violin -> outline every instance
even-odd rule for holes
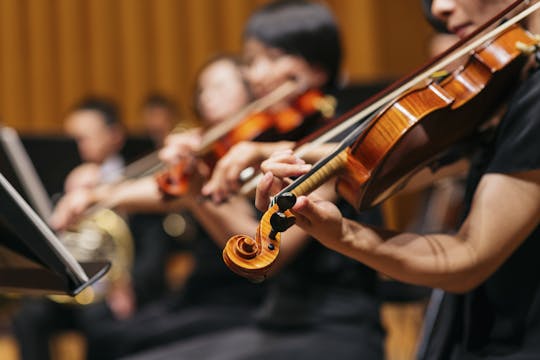
[[[360,211],[378,204],[402,188],[414,173],[435,161],[453,145],[472,136],[482,124],[492,116],[496,109],[492,104],[501,104],[519,81],[521,73],[531,54],[538,49],[540,38],[527,32],[516,23],[540,7],[540,3],[536,3],[493,30],[484,33],[489,24],[475,32],[424,67],[406,81],[395,84],[365,108],[357,109],[354,115],[342,120],[342,124],[359,123],[359,113],[363,121],[342,141],[331,154],[315,164],[310,171],[280,191],[272,200],[270,207],[264,214],[257,229],[254,239],[245,235],[236,235],[229,239],[223,251],[224,261],[231,270],[240,275],[255,281],[262,281],[278,256],[280,245],[280,233],[285,231],[295,223],[291,210],[298,196],[308,194],[332,177],[337,175],[336,192]],[[445,76],[430,76],[440,69],[466,54],[470,54],[465,65]],[[517,1],[498,16],[498,20],[516,7]]]
[[[218,160],[234,145],[242,141],[255,139],[266,131],[273,129],[280,134],[285,134],[301,126],[305,119],[317,113],[327,118],[332,117],[335,106],[335,102],[331,97],[324,95],[321,91],[313,89],[305,91],[292,102],[290,106],[274,111],[270,111],[270,107],[276,103],[298,92],[298,85],[294,82],[286,82],[267,96],[249,105],[238,114],[231,118],[205,131],[201,144],[195,153],[195,157],[202,159],[211,170]],[[170,197],[178,197],[186,194],[189,188],[189,176],[193,159],[186,158],[174,166],[156,176],[156,181],[161,192]]]

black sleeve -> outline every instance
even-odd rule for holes
[[[168,236],[164,231],[162,225],[163,216],[152,214],[138,214],[130,216],[129,221],[135,245],[135,257],[132,272],[133,284],[137,299],[137,304],[140,306],[160,295],[165,289],[165,263],[169,242]]]
[[[540,168],[540,70],[536,70],[521,86],[510,101],[508,110],[502,120],[497,133],[497,137],[494,145],[493,156],[487,168],[487,173],[503,173],[507,174],[512,173],[531,170]]]

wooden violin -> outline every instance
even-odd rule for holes
[[[294,206],[297,196],[308,194],[330,178],[338,174],[336,190],[344,199],[360,210],[376,205],[403,187],[413,174],[435,160],[453,145],[471,136],[481,124],[491,117],[497,108],[494,104],[502,104],[505,98],[519,81],[521,72],[531,53],[537,50],[540,40],[515,24],[540,7],[538,2],[494,29],[478,37],[485,28],[479,30],[421,69],[408,81],[391,86],[394,91],[386,91],[386,95],[357,112],[368,117],[338,145],[332,153],[315,164],[311,170],[278,193],[273,199],[270,207],[262,217],[254,239],[244,235],[236,235],[229,240],[223,251],[224,261],[230,269],[240,275],[256,281],[264,279],[278,255],[280,246],[280,234],[294,224],[294,217],[290,210]],[[446,76],[434,78],[429,75],[466,54],[470,54],[465,65]],[[385,105],[375,111],[371,108],[378,103]]]
[[[299,127],[307,117],[319,112],[326,117],[332,117],[335,104],[330,97],[324,95],[321,91],[312,89],[305,91],[293,101],[291,105],[277,111],[270,111],[269,108],[276,103],[298,92],[299,85],[294,82],[286,82],[268,95],[249,105],[238,114],[232,118],[211,128],[204,132],[201,144],[195,153],[195,157],[202,159],[211,170],[218,160],[234,145],[242,141],[255,139],[270,128],[281,134],[287,133]],[[186,193],[189,187],[189,176],[193,158],[185,158],[176,165],[156,176],[156,180],[161,192],[168,196],[177,197]]]

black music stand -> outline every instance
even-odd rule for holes
[[[0,291],[24,293],[60,294],[75,295],[104,275],[110,267],[110,263],[105,261],[98,261],[85,263],[79,262],[69,253],[56,236],[46,224],[11,185],[0,172]]]

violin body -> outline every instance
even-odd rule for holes
[[[515,43],[534,44],[534,40],[524,30],[514,25],[494,42],[476,52],[464,66],[440,82],[430,81],[424,86],[413,89],[396,99],[385,109],[379,113],[373,123],[356,141],[350,148],[346,169],[338,179],[336,186],[338,193],[354,206],[361,210],[374,206],[390,196],[403,187],[414,173],[437,160],[447,150],[454,145],[471,137],[477,130],[481,124],[491,118],[520,79],[520,74],[527,59],[517,47]]]
[[[326,97],[319,90],[308,90],[293,101],[292,105],[276,111],[264,111],[252,113],[239,122],[231,129],[210,144],[205,146],[196,155],[197,160],[202,160],[209,169],[213,169],[218,160],[227,153],[230,148],[239,142],[256,139],[264,133],[273,128],[279,134],[286,134],[300,127],[306,118],[320,111],[326,111],[328,107]],[[156,181],[161,192],[167,197],[178,197],[186,194],[189,188],[189,176],[193,170],[193,159],[183,159],[176,165],[156,176]]]
[[[379,203],[403,187],[414,173],[437,160],[443,153],[454,145],[471,137],[483,123],[490,119],[519,81],[522,70],[530,55],[524,49],[536,49],[539,41],[517,25],[512,25],[498,36],[474,51],[465,65],[444,79],[415,81],[414,86],[395,97],[364,124],[359,125],[352,142],[345,141],[331,155],[315,164],[310,172],[297,179],[275,196],[272,206],[265,213],[257,230],[255,240],[241,234],[231,238],[224,249],[223,256],[230,269],[245,277],[259,280],[265,277],[279,253],[279,234],[292,225],[294,219],[290,211],[296,200],[296,196],[307,194],[333,176],[338,175],[336,184],[337,192],[359,210],[366,209]]]

